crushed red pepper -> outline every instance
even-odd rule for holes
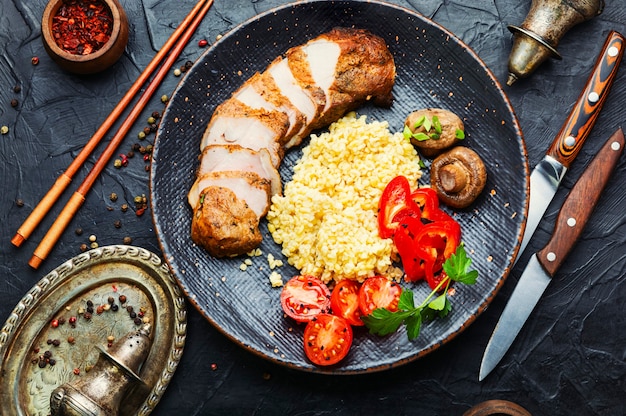
[[[52,29],[57,46],[74,55],[88,55],[100,49],[109,40],[113,27],[113,20],[111,12],[105,3],[100,0],[85,1],[81,0],[66,0],[61,6],[53,18]]]

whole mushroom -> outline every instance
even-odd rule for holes
[[[464,208],[473,203],[483,190],[486,183],[487,175],[485,166],[479,155],[471,149],[462,146],[458,146],[438,156],[431,165],[431,186],[437,193],[441,201],[452,208]]]
[[[414,146],[418,148],[423,156],[430,158],[438,155],[446,149],[455,145],[464,138],[464,125],[462,120],[455,114],[451,111],[439,108],[426,108],[411,112],[408,116],[405,121],[404,135]]]

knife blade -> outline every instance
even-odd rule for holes
[[[528,214],[523,238],[518,250],[514,265],[522,254],[552,200],[563,177],[582,147],[594,125],[615,78],[624,52],[624,37],[616,31],[611,31],[608,35],[585,86],[574,105],[568,117],[543,158],[535,167],[530,176],[530,190]]]
[[[623,152],[624,144],[624,134],[620,127],[608,140],[587,167],[569,193],[558,215],[552,235],[545,247],[532,256],[504,309],[484,352],[479,374],[479,381],[483,380],[502,359],[557,271],[581,234],[602,192]]]

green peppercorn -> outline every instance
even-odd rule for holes
[[[138,139],[140,140],[144,140],[146,137],[146,135],[144,131],[140,131],[138,134]]]
[[[154,117],[150,116],[149,118],[148,116],[147,123],[150,125],[155,123],[156,121],[156,119]]]
[[[134,199],[134,203],[137,205],[141,205],[143,203],[143,199],[142,196],[135,196]]]
[[[3,136],[4,135],[8,134],[9,130],[8,126],[4,125],[1,127],[0,128],[0,132]]]
[[[122,161],[119,159],[115,159],[114,163],[114,167],[119,169],[120,168],[122,167]]]
[[[163,103],[167,103],[169,99],[167,95],[162,95],[161,98],[161,102]]]
[[[109,199],[113,202],[117,201],[118,197],[116,193],[112,192],[110,195]]]

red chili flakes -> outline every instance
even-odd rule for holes
[[[111,12],[104,2],[100,0],[91,1],[75,0],[69,0],[63,2],[57,13],[53,18],[52,29],[55,41],[60,48],[74,55],[88,55],[100,49],[109,40],[113,26],[113,20]]]

